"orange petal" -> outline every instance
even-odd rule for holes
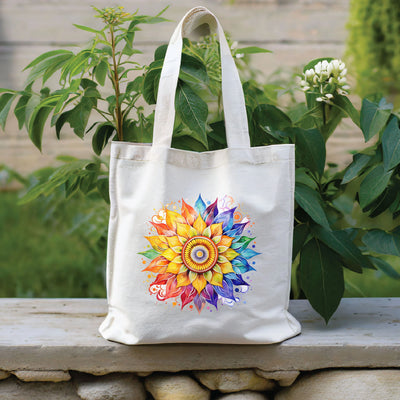
[[[166,236],[159,235],[161,236],[153,236],[145,237],[150,243],[154,250],[160,252],[169,248],[166,238],[164,237]]]
[[[182,266],[182,264],[178,264],[173,262],[170,262],[167,267],[166,272],[169,273],[178,274]]]
[[[206,224],[200,215],[198,215],[198,216],[194,223],[193,222],[193,227],[197,232],[200,236],[202,234],[204,230],[207,226]]]
[[[233,238],[223,235],[225,236],[222,236],[221,240],[218,244],[218,246],[225,246],[230,247],[232,243],[233,239]]]
[[[189,205],[182,199],[182,209],[181,211],[182,215],[186,220],[188,224],[193,225],[194,222],[197,216],[197,212],[194,209],[194,208]]]
[[[162,256],[158,256],[150,262],[150,264],[144,269],[141,271],[147,271],[156,273],[160,273],[160,270],[168,265],[169,261],[163,257]]]
[[[223,282],[223,275],[217,272],[213,271],[212,272],[212,278],[210,282],[213,285],[223,287],[222,280]]]
[[[216,236],[222,236],[223,231],[222,230],[222,223],[218,223],[216,224],[211,224],[210,226],[211,232],[211,236],[212,238]]]
[[[222,272],[223,274],[234,273],[234,271],[230,262],[224,262],[226,263],[221,263],[219,264]]]
[[[177,223],[186,223],[186,221],[184,217],[178,213],[167,209],[165,209],[166,215],[166,223],[168,227],[176,232]]]
[[[169,237],[166,237],[169,247],[178,247],[176,246],[182,247],[182,245],[180,241],[179,240],[178,236],[173,236]]]
[[[178,236],[183,237],[187,239],[190,238],[189,234],[191,226],[185,223],[177,223],[177,232]]]
[[[184,272],[177,275],[177,287],[186,286],[187,286],[191,283],[189,278],[188,276],[188,272]]]
[[[179,255],[172,250],[173,249],[167,248],[162,254],[162,256],[166,258],[166,259],[170,261],[175,260],[173,259]]]
[[[161,223],[157,224],[150,221],[150,222],[156,229],[158,234],[161,235],[171,236],[175,235],[175,232],[171,230],[170,229],[166,224]]]
[[[196,279],[192,282],[193,287],[194,287],[200,295],[201,292],[205,287],[207,283],[206,279],[203,276],[203,274],[198,274]]]

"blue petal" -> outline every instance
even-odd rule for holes
[[[230,280],[226,280],[224,279],[222,283],[223,285],[223,287],[218,286],[214,286],[214,289],[216,293],[222,297],[227,298],[232,300],[236,300],[234,295],[233,292],[233,285],[231,281]]]
[[[231,229],[227,233],[226,231],[226,235],[231,237],[233,236],[237,236],[241,235],[245,227],[248,223],[249,222],[245,222],[245,223],[234,224]]]
[[[214,223],[221,223],[222,221],[222,227],[224,232],[231,229],[233,225],[233,215],[236,209],[236,207],[233,208],[227,211],[225,211],[217,215],[214,220]]]
[[[201,196],[201,194],[200,194],[195,204],[195,208],[197,212],[201,215],[202,215],[206,208],[206,205]]]
[[[245,249],[241,251],[240,250],[240,254],[247,259],[249,259],[257,255],[262,254],[251,249]]]
[[[239,274],[235,274],[235,279],[231,279],[231,280],[233,284],[238,286],[243,285],[250,286],[247,282],[243,280],[242,276]]]
[[[246,259],[240,256],[237,256],[236,258],[231,261],[234,271],[239,274],[245,273],[249,271],[255,270],[254,268],[250,266]]]

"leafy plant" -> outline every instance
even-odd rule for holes
[[[350,5],[350,14],[348,24],[348,34],[346,56],[349,62],[350,68],[357,80],[357,90],[360,95],[364,96],[375,93],[393,94],[400,89],[400,3],[395,0],[383,0],[379,1],[369,0],[353,0]]]
[[[361,111],[356,109],[347,96],[346,68],[341,61],[329,58],[313,60],[305,67],[300,86],[305,93],[305,101],[287,110],[278,107],[276,85],[263,85],[257,82],[257,74],[249,65],[248,54],[267,51],[256,47],[238,48],[232,43],[232,53],[245,80],[243,84],[252,146],[288,143],[296,144],[296,173],[292,295],[296,298],[306,297],[327,322],[338,306],[346,286],[344,268],[360,274],[366,269],[378,269],[395,279],[400,279],[398,272],[380,255],[398,256],[400,201],[400,141],[398,117],[384,100],[364,99]],[[102,199],[108,202],[108,161],[100,155],[111,139],[138,142],[152,142],[153,114],[151,106],[156,103],[158,83],[167,46],[163,45],[155,50],[153,63],[145,67],[131,60],[140,51],[133,47],[134,36],[140,24],[164,21],[160,14],[154,17],[123,13],[122,8],[97,10],[105,25],[102,30],[77,26],[95,35],[89,47],[76,53],[55,50],[40,56],[27,67],[30,71],[26,88],[20,92],[4,89],[0,101],[0,115],[4,124],[13,102],[18,98],[14,111],[22,127],[26,127],[34,144],[40,148],[44,123],[49,120],[59,137],[66,122],[80,138],[92,131],[92,147],[96,156],[91,161],[62,157],[63,165],[37,173],[21,202],[63,191],[68,199],[81,192],[89,199]],[[216,150],[226,147],[226,141],[221,99],[219,45],[214,35],[199,42],[184,40],[181,68],[176,96],[176,118],[172,145],[177,148],[194,151]],[[377,138],[373,146],[354,154],[354,162],[342,171],[330,164],[326,169],[326,142],[344,117],[350,117],[367,141]],[[104,247],[107,219],[101,217],[98,221],[80,219],[82,230],[87,232],[87,241]],[[361,218],[373,219],[388,212],[393,215],[390,230],[382,230],[380,225],[369,222],[369,230]],[[54,74],[60,75],[59,88],[53,91],[43,85]],[[90,126],[89,115],[97,114],[98,120]],[[113,94],[107,94],[106,80],[111,82]],[[131,71],[141,74],[131,80]],[[38,93],[33,88],[41,83]],[[107,215],[103,207],[98,213]],[[102,232],[96,237],[89,233]]]

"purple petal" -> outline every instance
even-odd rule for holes
[[[199,313],[201,312],[205,304],[205,301],[203,297],[197,294],[193,301]]]
[[[217,215],[214,219],[214,223],[222,223],[223,230],[226,231],[231,229],[233,225],[233,215],[236,209],[236,207],[235,207],[231,209],[223,212]]]
[[[217,308],[218,299],[218,295],[217,294],[214,290],[214,287],[210,284],[208,283],[205,288],[202,292],[202,296],[204,297],[207,302],[213,305]]]
[[[235,277],[234,279],[231,279],[232,283],[237,286],[243,285],[250,286],[247,282],[243,280],[242,276],[239,274],[232,274],[236,276]]]
[[[245,222],[245,223],[234,224],[231,229],[227,232],[225,234],[230,237],[237,236],[241,235],[245,227],[248,223],[249,222]]]
[[[215,217],[218,213],[217,202],[218,204],[218,198],[217,198],[214,203],[211,204],[207,207],[202,216],[203,220],[206,222],[207,226],[211,225],[213,222]]]

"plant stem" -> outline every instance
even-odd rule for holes
[[[119,141],[123,141],[122,120],[121,106],[119,101],[120,93],[119,85],[118,66],[116,59],[115,48],[115,40],[113,28],[114,27],[110,26],[111,44],[112,51],[113,67],[113,79],[116,101],[115,111],[116,123],[116,127],[118,139]]]

